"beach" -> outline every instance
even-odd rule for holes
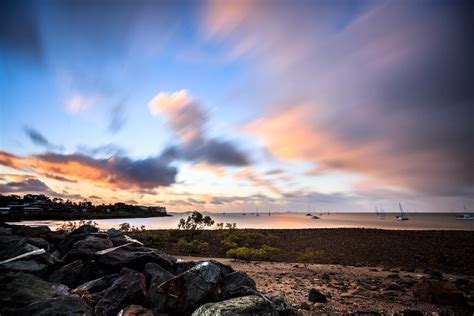
[[[240,244],[255,248],[267,245],[279,250],[269,254],[265,259],[269,261],[284,262],[297,262],[300,255],[306,248],[319,252],[312,263],[329,264],[337,264],[349,266],[375,266],[408,271],[422,272],[426,269],[466,275],[474,275],[474,232],[470,231],[413,231],[366,229],[343,229],[309,229],[237,230],[249,239]],[[190,255],[203,257],[226,258],[226,249],[222,246],[223,232],[218,230],[204,230],[197,233],[195,239],[208,243],[207,248],[190,250],[178,247],[177,242],[182,236],[175,230],[156,230],[143,233],[132,233],[133,236],[142,241],[148,246],[156,248],[175,255]]]
[[[437,305],[419,301],[413,294],[413,285],[422,278],[431,277],[431,274],[407,272],[394,269],[386,269],[378,267],[360,267],[326,264],[314,264],[304,265],[300,263],[264,262],[260,261],[245,261],[219,258],[215,258],[215,260],[231,266],[236,270],[244,272],[254,279],[259,290],[265,293],[280,291],[285,292],[293,307],[298,310],[304,315],[321,315],[318,313],[360,313],[364,312],[381,313],[398,313],[414,311],[432,315],[443,314],[451,315],[455,313],[469,315],[465,308]],[[443,274],[442,279],[455,284],[468,282],[468,286],[457,286],[464,289],[472,304],[474,277],[454,274]],[[307,299],[309,292],[313,287],[326,296],[327,301],[323,303],[319,302],[313,303]],[[204,260],[204,258],[189,257],[183,256],[182,260]]]

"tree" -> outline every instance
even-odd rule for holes
[[[205,228],[207,226],[211,226],[214,224],[214,220],[210,217],[209,216],[205,216],[199,212],[198,211],[194,211],[190,216],[188,216],[186,220],[184,219],[180,219],[180,221],[178,225],[178,229],[182,229],[190,232],[191,238],[192,240],[194,237],[194,235],[197,230],[201,230]]]

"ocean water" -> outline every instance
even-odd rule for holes
[[[404,221],[397,221],[394,214],[387,213],[384,219],[372,213],[342,213],[318,215],[321,219],[313,219],[304,213],[288,212],[290,213],[272,213],[269,217],[268,213],[264,213],[257,217],[255,214],[227,213],[211,213],[203,212],[214,219],[216,223],[222,222],[227,223],[236,223],[238,228],[286,229],[319,228],[371,228],[397,230],[474,230],[474,220],[469,221],[465,220],[457,220],[454,213],[416,213],[407,215],[410,220]],[[107,219],[95,220],[101,229],[118,228],[120,224],[126,222],[137,227],[145,225],[146,229],[164,229],[177,228],[178,223],[181,218],[186,218],[190,213],[168,213],[174,216],[164,217],[141,218]],[[54,230],[64,221],[48,220],[46,221],[25,221],[20,223],[27,225],[47,225]]]

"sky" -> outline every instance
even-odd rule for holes
[[[0,3],[0,194],[40,194],[77,201],[86,199],[95,203],[125,202],[140,205],[165,205],[170,212],[195,210],[240,212],[245,210],[306,211],[372,212],[376,207],[396,212],[400,201],[409,212],[448,212],[474,209],[474,40],[474,6],[472,1],[423,0],[407,1],[320,0],[274,1],[155,1],[148,0],[6,1]]]

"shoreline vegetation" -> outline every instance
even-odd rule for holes
[[[94,204],[87,200],[76,202],[59,198],[51,198],[45,195],[39,195],[27,194],[22,197],[15,195],[0,195],[0,221],[9,222],[15,222],[23,220],[63,220],[67,221],[78,220],[105,219],[124,218],[139,218],[154,217],[173,216],[166,213],[166,207],[160,206],[140,206],[127,204],[122,202],[118,202],[113,204]]]

